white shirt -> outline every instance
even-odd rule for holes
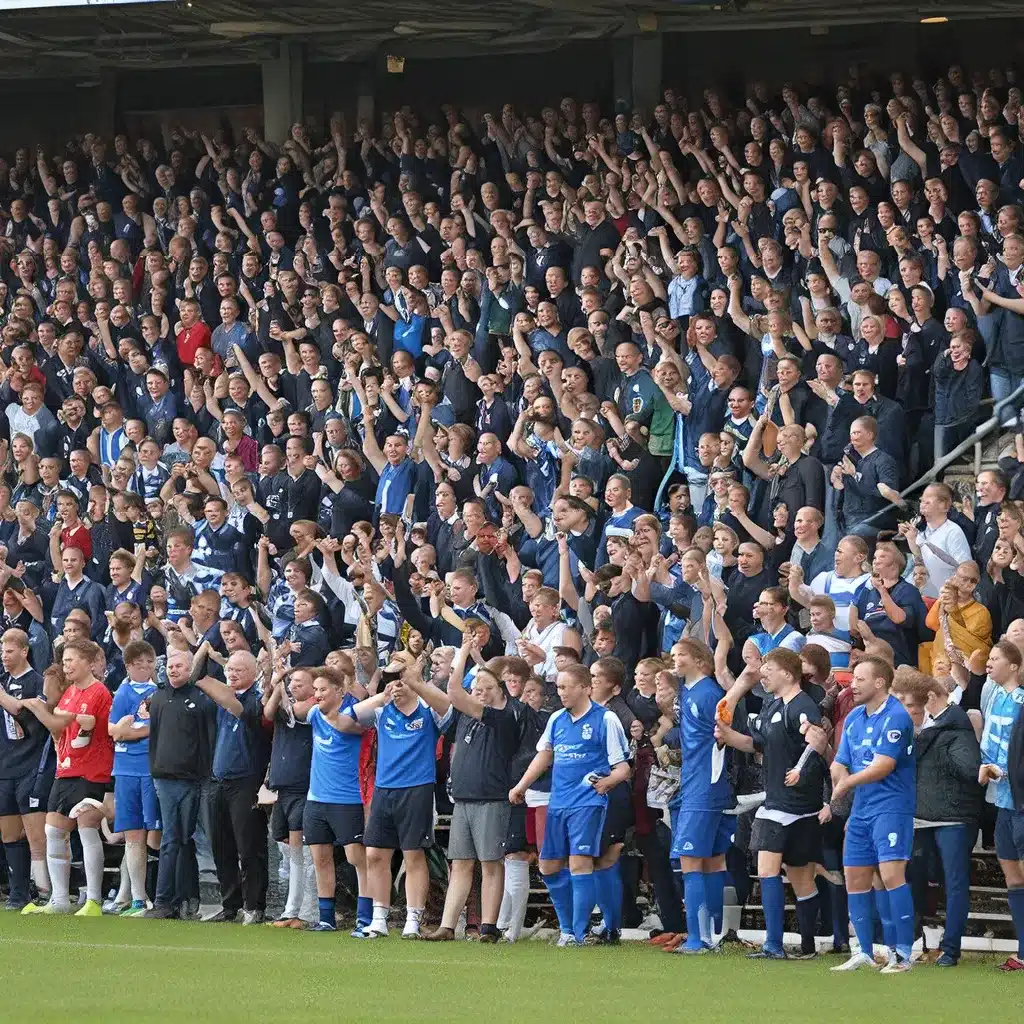
[[[565,631],[567,627],[565,623],[557,620],[543,630],[539,630],[532,618],[522,633],[524,639],[542,649],[545,653],[546,657],[543,663],[535,667],[535,671],[547,681],[554,681],[557,675],[555,663],[554,647],[564,646],[563,641]]]
[[[921,552],[922,560],[930,576],[922,591],[923,596],[937,598],[942,585],[953,576],[959,564],[973,559],[973,554],[961,527],[948,519],[936,528],[928,526],[919,534],[918,542]],[[945,553],[948,560],[940,556],[935,549]]]

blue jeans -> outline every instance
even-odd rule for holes
[[[993,399],[997,402],[1009,396],[1024,382],[1024,376],[1013,374],[1008,370],[1000,367],[989,368],[990,388]],[[1015,418],[1015,411],[1012,406],[1008,406],[1000,412],[1002,426],[1013,425]]]
[[[970,856],[977,834],[977,825],[952,824],[933,828],[923,828],[915,830],[913,857],[910,870],[918,918],[923,915],[927,898],[928,881],[936,874],[940,861],[945,892],[945,926],[940,948],[954,958],[959,958],[961,951],[961,941],[968,917],[969,906]]]
[[[188,898],[190,888],[187,883],[189,845],[197,825],[200,805],[201,783],[158,778],[154,780],[159,801],[162,825],[155,904],[176,909]]]

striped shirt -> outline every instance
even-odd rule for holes
[[[810,584],[810,588],[815,595],[830,596],[836,607],[835,623],[836,635],[841,639],[849,640],[849,610],[869,581],[871,575],[866,573],[853,577],[843,577],[834,570],[818,574]]]
[[[850,640],[848,631],[841,631],[836,629],[827,633],[812,633],[808,635],[806,641],[808,645],[813,644],[824,648],[829,654],[830,664],[833,669],[845,669],[849,667],[849,657],[852,644]]]
[[[115,465],[122,450],[130,443],[122,425],[112,432],[108,432],[105,428],[100,427],[98,438],[101,465],[111,467]]]

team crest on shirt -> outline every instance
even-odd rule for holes
[[[901,732],[898,730],[889,730],[887,733],[887,739],[889,743],[896,743],[900,741],[901,737]]]
[[[588,723],[582,727],[581,732],[582,738],[585,740],[591,740],[593,733],[593,729]]]
[[[632,400],[632,410],[634,414],[640,413],[642,411],[643,403],[643,399],[640,397],[634,397]]]
[[[695,701],[690,700],[689,705],[690,711],[693,717],[698,718],[700,717],[699,709]]]

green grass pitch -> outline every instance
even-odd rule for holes
[[[431,944],[402,941],[394,929],[389,940],[357,941],[344,934],[307,934],[262,927],[115,919],[27,918],[4,914],[0,918],[0,1019],[5,1023],[143,1022],[244,1021],[248,1024],[327,1021],[535,1022],[688,1021],[693,1024],[826,1022],[1007,1024],[1020,1020],[1024,996],[1024,976],[995,971],[996,958],[966,955],[959,968],[944,970],[922,965],[906,975],[884,976],[862,970],[848,975],[829,974],[837,958],[823,957],[811,962],[765,963],[746,961],[739,951],[693,958],[669,955],[644,945],[560,950],[536,941],[503,947],[469,943]]]

